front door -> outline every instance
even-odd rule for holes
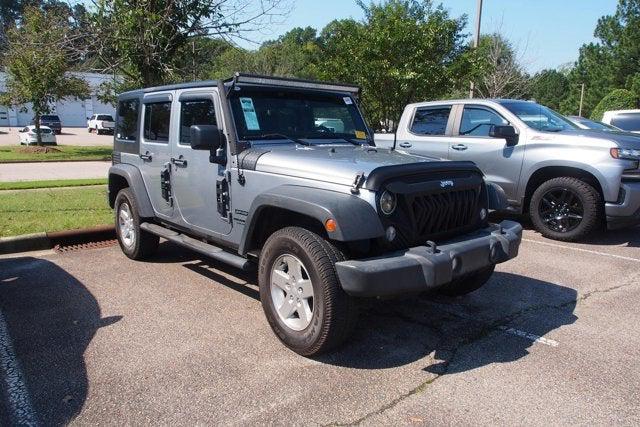
[[[175,125],[175,141],[172,141],[174,166],[172,179],[175,192],[175,197],[181,220],[193,228],[207,234],[226,234],[230,233],[232,226],[226,207],[228,201],[228,184],[225,179],[225,166],[210,162],[210,152],[206,150],[193,150],[190,146],[190,126],[195,125],[215,125],[222,126],[219,97],[216,88],[194,90],[187,90],[179,92],[178,101],[174,107],[174,115],[177,121]],[[219,198],[223,196],[226,191],[227,195],[221,206]]]
[[[458,126],[454,131],[454,135],[450,140],[449,159],[454,160],[467,160],[475,162],[485,175],[487,180],[501,186],[505,191],[510,201],[515,201],[515,197],[522,165],[524,149],[524,145],[507,146],[506,139],[490,138],[489,133],[493,125],[510,125],[507,120],[491,108],[479,105],[466,104],[462,110]]]
[[[171,149],[169,141],[172,99],[171,94],[153,94],[152,96],[143,98],[142,121],[140,152],[140,156],[142,160],[141,169],[144,182],[156,215],[161,218],[172,220],[174,213],[174,201],[171,177]]]

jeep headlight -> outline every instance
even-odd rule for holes
[[[387,190],[385,190],[380,197],[379,204],[381,211],[386,215],[390,215],[394,212],[397,203],[395,195]]]
[[[637,161],[640,160],[640,149],[615,148],[611,148],[610,151],[611,156],[616,159],[633,160]]]

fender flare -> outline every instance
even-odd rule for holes
[[[269,206],[287,210],[316,219],[323,225],[330,217],[337,222],[336,230],[328,233],[329,238],[338,241],[355,241],[380,237],[384,235],[384,229],[376,211],[369,203],[357,196],[334,191],[309,187],[290,185],[282,185],[257,196],[251,205],[242,235],[239,250],[239,254],[245,254],[255,231],[261,211]]]
[[[136,166],[128,164],[117,164],[110,167],[108,174],[109,178],[108,183],[108,193],[109,203],[112,208],[114,207],[115,199],[118,191],[120,190],[112,176],[118,176],[122,177],[126,180],[136,199],[138,205],[140,217],[154,217],[155,214],[151,203],[140,171]]]

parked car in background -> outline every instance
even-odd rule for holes
[[[640,109],[635,109],[633,110],[620,110],[608,111],[604,113],[602,120],[605,124],[610,124],[624,131],[636,133],[640,133]]]
[[[597,130],[608,132],[615,131],[623,131],[615,126],[598,121],[593,120],[578,116],[567,116],[565,117],[578,127],[582,129],[586,129]]]
[[[115,122],[113,118],[110,114],[93,114],[88,120],[87,124],[89,133],[95,131],[99,135],[105,133],[109,134],[113,134]]]
[[[37,140],[37,135],[35,125],[29,125],[19,130],[19,137],[20,145],[36,145],[38,141]],[[40,126],[40,132],[42,144],[51,145],[57,145],[57,142],[55,134],[52,129],[46,126]]]
[[[404,110],[397,132],[397,149],[416,154],[456,160],[469,160],[475,162],[485,174],[487,180],[501,186],[508,196],[511,212],[529,214],[537,230],[547,237],[560,240],[573,241],[581,239],[604,222],[611,229],[640,223],[640,137],[624,132],[597,132],[579,128],[563,116],[541,105],[528,101],[467,99],[410,104]],[[376,145],[390,147],[393,143],[393,134],[376,134]]]
[[[51,129],[55,134],[61,134],[62,125],[59,116],[51,114],[45,115],[40,115],[40,127],[45,126]],[[35,121],[31,123],[35,126]]]

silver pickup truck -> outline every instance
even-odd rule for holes
[[[604,132],[580,129],[558,113],[533,102],[514,100],[489,100],[467,99],[419,103],[407,105],[400,120],[394,142],[394,134],[375,134],[375,142],[378,147],[391,147],[414,154],[457,160],[470,160],[477,164],[490,182],[500,185],[506,193],[512,213],[529,214],[536,229],[547,237],[559,240],[574,241],[582,238],[599,226],[606,224],[609,229],[640,224],[640,137],[624,132]]]

